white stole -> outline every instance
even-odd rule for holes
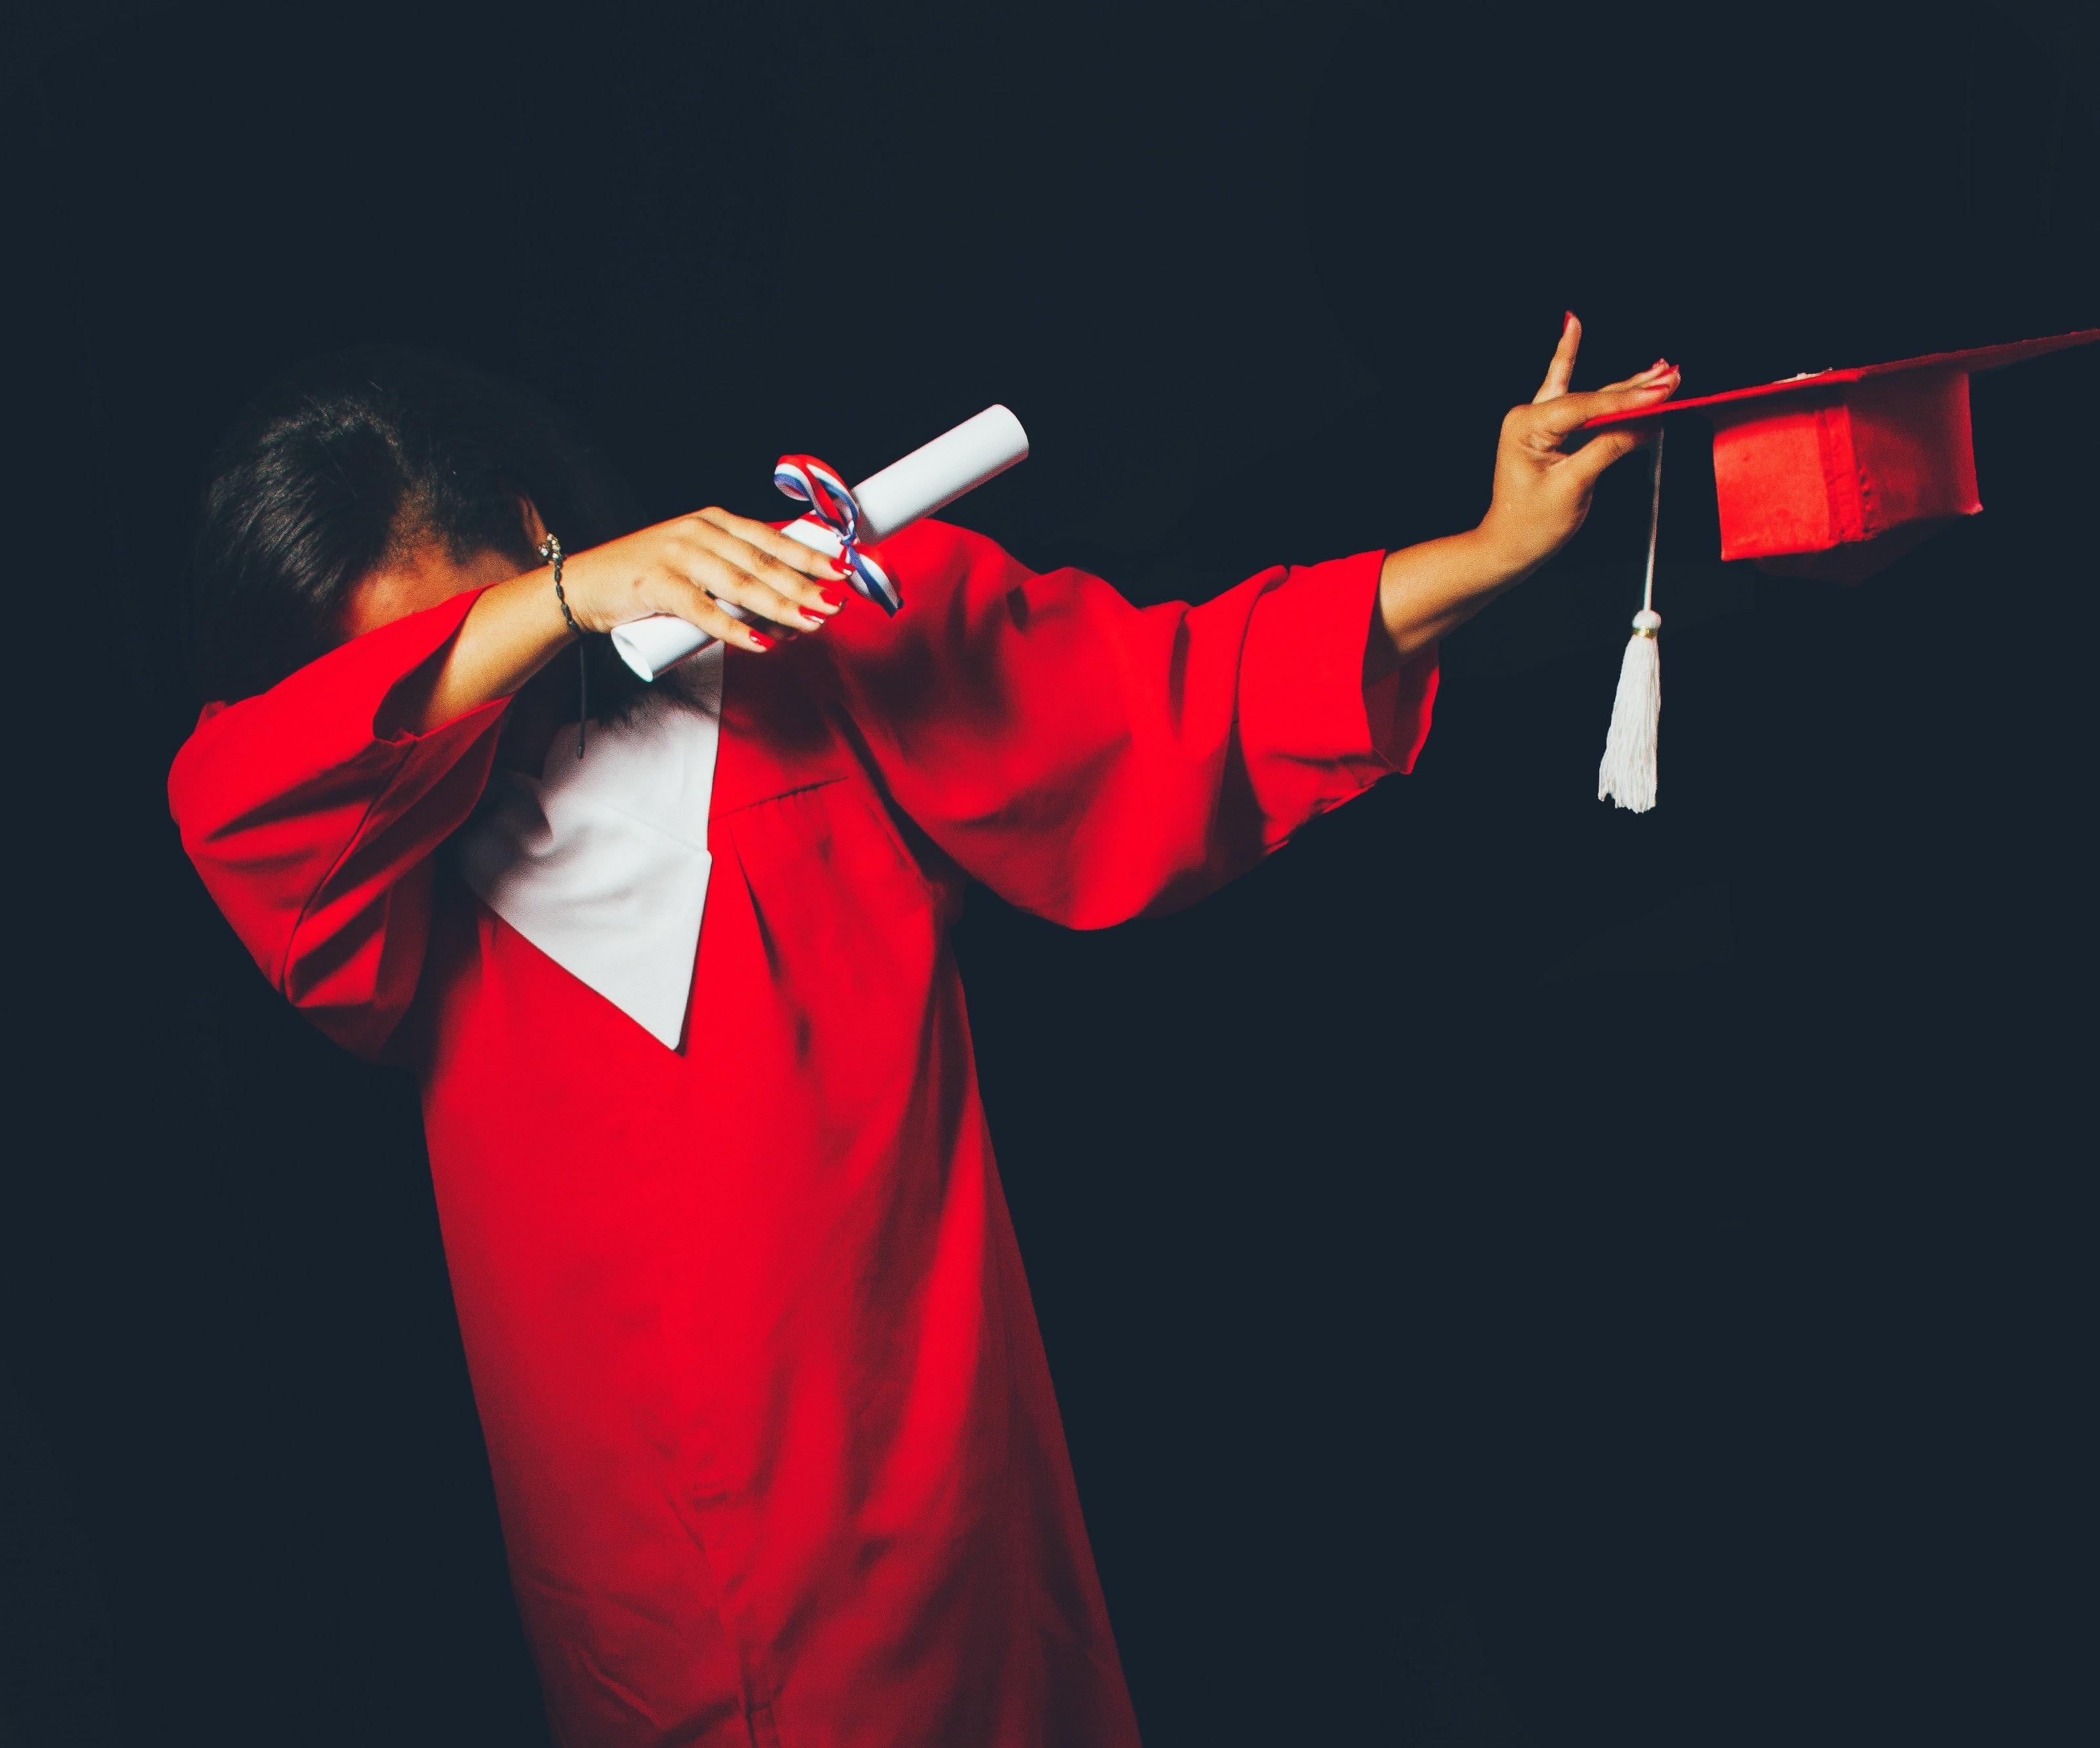
[[[717,643],[682,666],[676,683],[660,684],[627,724],[592,723],[581,760],[564,729],[557,733],[538,778],[514,770],[493,773],[482,806],[454,838],[459,865],[470,888],[532,944],[671,1048],[677,1047],[688,1004],[711,867],[706,829],[719,743],[724,649]]]

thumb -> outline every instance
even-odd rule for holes
[[[1604,472],[1617,461],[1650,443],[1653,428],[1618,426],[1602,430],[1564,458],[1560,467],[1586,490],[1593,486]]]
[[[1639,411],[1661,405],[1674,392],[1680,379],[1675,371],[1651,384],[1637,389],[1571,393],[1534,406],[1533,416],[1540,428],[1558,438],[1568,435],[1590,420],[1608,414]]]

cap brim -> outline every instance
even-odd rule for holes
[[[2100,328],[2026,341],[1927,355],[1891,363],[1816,372],[1713,395],[1663,403],[1645,408],[1601,415],[1586,422],[1582,429],[1658,419],[1670,414],[1761,398],[1815,392],[1885,375],[1925,370],[1958,370],[1968,375],[2020,362],[2053,351],[2100,341]]]

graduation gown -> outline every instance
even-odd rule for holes
[[[445,1249],[518,1601],[558,1738],[567,1747],[1118,1748],[1137,1739],[977,1090],[964,995],[946,937],[969,879],[1060,923],[1096,928],[1189,902],[1279,846],[1304,821],[1412,763],[1427,733],[1437,675],[1432,655],[1366,689],[1361,676],[1382,554],[1260,574],[1202,605],[1138,608],[1081,572],[1031,573],[986,539],[927,521],[882,548],[907,602],[893,621],[855,602],[828,629],[758,658],[730,653],[707,839],[713,860],[682,1048],[668,1048],[526,941],[466,889],[443,848],[483,794],[506,704],[495,702],[421,735],[374,733],[387,690],[452,636],[470,594],[357,638],[259,696],[207,712],[173,767],[170,799],[188,853],[260,967],[290,1002],[354,1051],[404,1055],[417,1071]]]

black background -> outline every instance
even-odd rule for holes
[[[105,5],[15,27],[9,68],[12,348],[7,532],[13,1062],[6,1192],[0,1742],[544,1744],[450,1306],[411,1086],[337,1054],[271,995],[179,856],[161,786],[196,707],[176,658],[183,555],[205,446],[270,373],[317,349],[374,337],[443,348],[538,383],[608,442],[651,508],[773,513],[772,456],[810,448],[856,478],[995,398],[1020,412],[1035,453],[956,511],[1035,564],[1086,563],[1140,600],[1211,593],[1265,564],[1405,543],[1476,518],[1500,412],[1533,390],[1568,305],[1588,325],[1579,386],[1671,357],[1688,392],[2100,322],[2092,15],[2069,7],[874,8],[496,9]],[[1855,590],[1718,570],[1710,478],[1693,423],[1674,439],[1662,528],[1662,805],[1637,819],[1590,799],[1640,554],[1645,478],[1621,469],[1564,558],[1454,639],[1425,758],[1194,912],[1092,937],[1061,933],[975,895],[959,936],[989,1103],[1111,1609],[1149,1743],[2089,1740],[2094,1727],[2089,799],[2097,348],[1975,383],[1983,515]]]

